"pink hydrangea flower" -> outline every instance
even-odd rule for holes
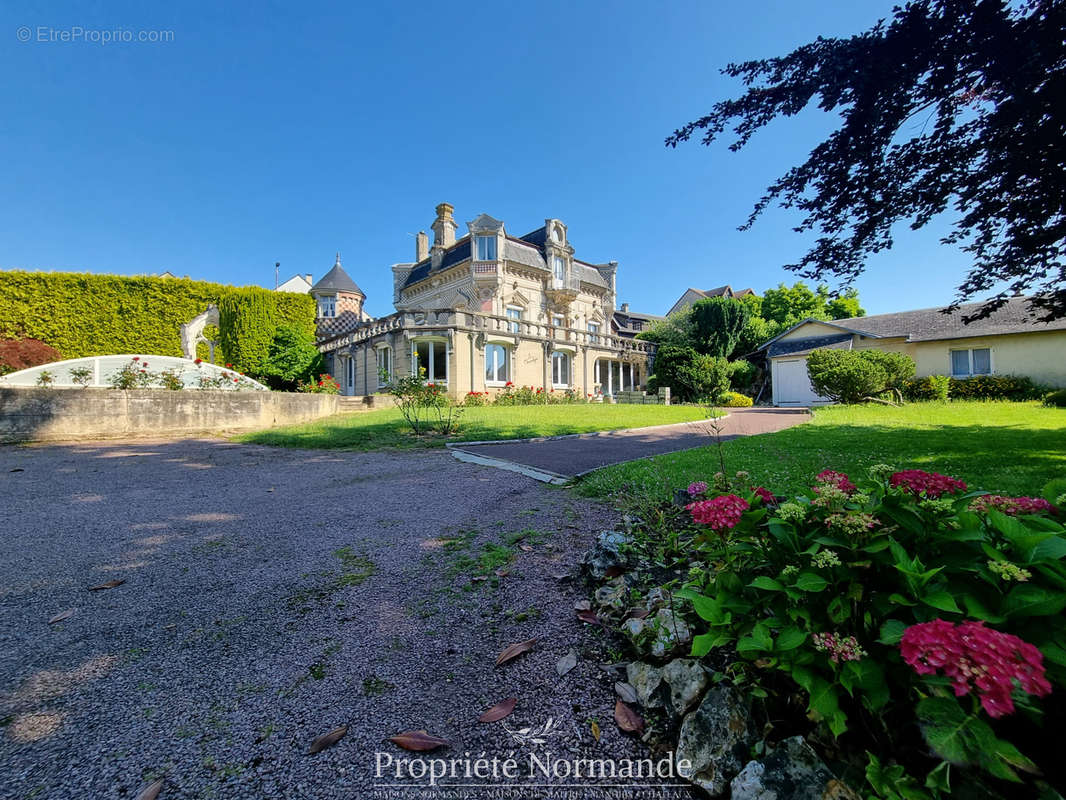
[[[697,481],[690,484],[687,488],[687,493],[692,497],[706,493],[708,486],[706,482],[701,481]]]
[[[1051,686],[1045,676],[1042,654],[1037,648],[1016,636],[987,628],[980,622],[965,622],[956,626],[944,619],[910,626],[905,630],[900,645],[901,656],[919,675],[931,675],[941,671],[951,680],[955,696],[963,696],[976,689],[982,706],[991,717],[996,718],[1012,713],[1015,709],[1011,696],[1015,681],[1028,695],[1045,696],[1051,692]]]
[[[759,486],[757,487],[752,487],[752,491],[761,498],[764,504],[771,505],[776,502],[773,494],[769,489]]]
[[[867,654],[860,646],[857,640],[854,636],[843,637],[833,632],[812,634],[812,641],[816,650],[828,653],[830,660],[836,663],[851,661],[858,661]]]
[[[974,500],[969,507],[972,511],[984,513],[994,509],[1008,515],[1049,513],[1053,510],[1053,506],[1042,498],[1024,497],[1010,497],[995,495],[985,495]]]
[[[686,506],[695,522],[706,525],[716,531],[722,531],[734,528],[741,518],[744,512],[750,508],[746,500],[734,494],[726,494],[709,500],[697,501]]]
[[[819,473],[816,477],[816,481],[820,484],[829,484],[835,486],[842,491],[849,494],[856,490],[856,486],[850,480],[846,474],[827,469]]]
[[[904,470],[891,475],[889,482],[892,487],[900,487],[916,496],[924,494],[927,498],[938,498],[942,495],[966,490],[967,486],[965,482],[954,478],[936,473],[931,473],[920,470]]]

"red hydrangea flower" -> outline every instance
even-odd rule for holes
[[[931,473],[920,470],[904,470],[891,475],[889,482],[891,487],[900,487],[916,496],[923,494],[928,498],[938,498],[942,495],[966,490],[967,486],[965,482],[954,478],[936,473]]]
[[[741,518],[744,511],[750,508],[749,504],[743,499],[734,494],[726,494],[709,500],[697,501],[686,506],[694,521],[706,525],[716,531],[722,531],[734,528]]]
[[[1010,497],[995,495],[985,495],[974,500],[969,506],[970,510],[985,513],[993,509],[1010,516],[1015,516],[1019,514],[1032,514],[1047,513],[1053,511],[1053,506],[1042,498],[1024,497]]]
[[[944,619],[910,626],[904,632],[900,645],[901,656],[919,675],[931,675],[941,671],[951,680],[955,696],[963,696],[976,689],[984,710],[995,719],[1011,713],[1016,709],[1011,696],[1015,681],[1028,695],[1045,696],[1051,692],[1051,686],[1046,678],[1042,654],[1037,648],[1016,636],[987,628],[980,622],[965,622],[956,626]]]
[[[764,504],[771,505],[775,503],[775,497],[771,491],[764,487],[759,486],[752,488],[752,491],[761,498]]]
[[[827,469],[819,473],[816,477],[816,481],[821,484],[828,484],[833,485],[842,491],[849,494],[856,490],[856,486],[850,480],[846,474]]]

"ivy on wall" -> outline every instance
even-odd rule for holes
[[[296,324],[314,331],[315,303],[310,295],[269,291],[254,287],[238,288],[222,284],[173,278],[133,277],[79,273],[0,271],[0,339],[36,338],[56,348],[65,359],[117,353],[138,353],[181,356],[180,326],[204,311],[210,303],[232,309],[247,301],[254,305],[257,319],[263,320],[263,331],[255,331],[245,325],[239,333],[220,331],[220,338],[242,353],[243,337],[250,336],[252,352],[259,352],[259,339],[265,336],[267,348],[278,324]],[[223,346],[221,355],[216,349],[216,361],[233,360]]]

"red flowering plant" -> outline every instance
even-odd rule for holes
[[[864,769],[867,752],[894,759],[906,773],[926,775],[934,786],[946,781],[947,764],[980,767],[952,780],[975,781],[982,771],[1000,779],[1026,781],[1030,753],[1038,764],[1043,734],[1013,711],[1020,706],[1036,714],[1047,695],[1066,690],[1066,531],[1054,505],[1034,498],[1008,498],[972,491],[957,477],[879,465],[866,476],[844,474],[827,465],[798,497],[780,498],[745,474],[706,476],[677,491],[672,503],[642,514],[648,533],[640,542],[648,562],[687,572],[680,584],[652,587],[669,590],[694,633],[689,656],[709,659],[714,669],[763,700],[769,720],[789,719],[796,694],[804,698],[806,719],[796,724],[817,724]],[[961,741],[950,737],[952,726],[961,726]],[[1011,728],[1000,728],[1004,717],[1011,717]]]

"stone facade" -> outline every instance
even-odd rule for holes
[[[451,395],[462,398],[468,392],[499,392],[509,383],[551,391],[596,395],[640,388],[647,377],[652,345],[614,334],[612,324],[616,298],[616,262],[593,264],[576,258],[564,222],[549,218],[541,228],[518,238],[507,233],[503,222],[483,214],[466,224],[467,234],[457,240],[453,206],[443,202],[436,207],[432,247],[423,232],[416,237],[416,262],[393,265],[395,314],[358,325],[343,333],[321,338],[320,349],[332,359],[332,368],[345,394],[368,394],[384,386],[379,373],[409,374],[419,367],[427,370],[427,379],[446,383]]]

